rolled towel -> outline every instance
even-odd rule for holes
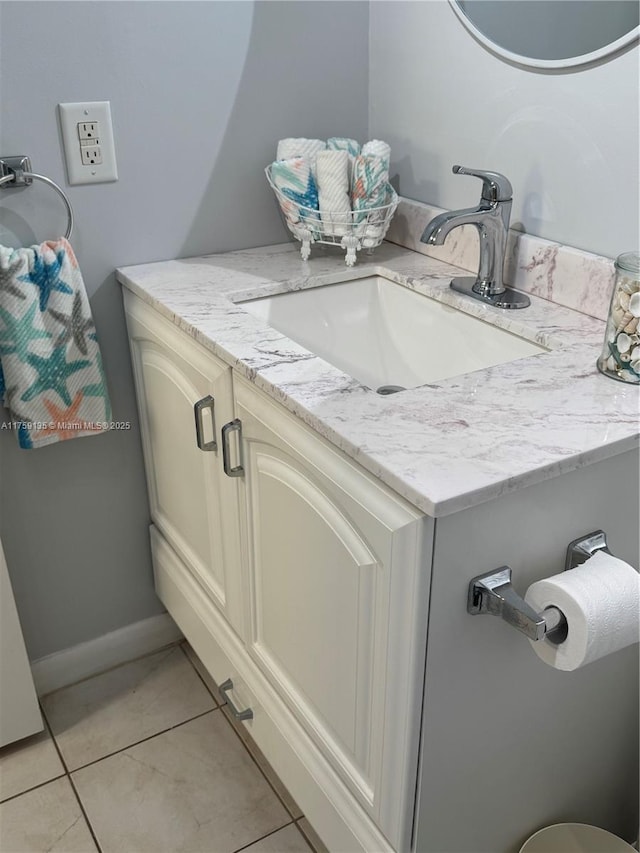
[[[313,167],[316,154],[320,151],[326,149],[327,145],[324,141],[316,139],[298,138],[286,138],[278,141],[276,160],[287,160],[300,157],[306,158]]]
[[[339,137],[332,137],[327,140],[327,148],[331,150],[346,150],[351,157],[355,158],[360,152],[361,145],[354,139]]]
[[[319,152],[316,159],[316,165],[320,214],[325,232],[335,236],[343,236],[351,231],[351,206],[349,190],[349,156],[346,150],[328,150]]]
[[[377,156],[368,156],[363,154],[355,158],[353,166],[352,197],[352,204],[354,212],[354,220],[357,226],[355,235],[365,238],[362,245],[369,246],[374,245],[383,235],[383,226],[379,224],[384,218],[384,214],[374,209],[385,205],[388,193],[388,164],[386,160]]]
[[[389,170],[390,162],[390,146],[385,142],[381,140],[371,140],[362,147],[362,155],[379,157],[385,161],[387,170]]]
[[[313,213],[307,210],[300,211],[300,207],[318,210],[318,191],[311,170],[309,161],[301,157],[275,161],[271,167],[271,179],[274,185],[286,200],[282,204],[283,211],[288,221],[292,224],[298,223],[302,216],[306,218],[315,218]]]

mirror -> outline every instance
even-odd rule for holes
[[[635,0],[449,0],[453,10],[468,30],[491,51],[518,64],[539,68],[562,68],[590,63],[613,54],[637,40],[640,29],[640,4]]]

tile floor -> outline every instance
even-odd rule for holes
[[[0,853],[234,853],[241,850],[247,853],[325,853],[325,849],[285,788],[242,727],[233,723],[217,689],[190,648],[185,644],[165,649],[41,698],[46,731],[0,751]]]

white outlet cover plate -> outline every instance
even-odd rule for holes
[[[110,107],[110,101],[97,101],[78,103],[60,103],[58,106],[69,184],[73,185],[91,183],[112,182],[118,180]],[[101,164],[86,165],[82,163],[78,127],[80,122],[99,122],[99,142],[102,158]]]

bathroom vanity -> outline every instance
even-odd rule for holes
[[[148,482],[155,582],[158,595],[327,846],[334,852],[511,853],[539,826],[564,821],[595,823],[631,841],[637,828],[638,647],[627,649],[570,674],[555,671],[538,660],[525,637],[497,619],[471,618],[466,609],[469,580],[480,573],[509,564],[521,595],[533,581],[562,571],[569,541],[602,527],[616,556],[638,565],[638,389],[607,380],[595,371],[604,323],[533,297],[530,308],[515,317],[452,293],[447,286],[457,268],[387,243],[351,271],[332,254],[302,262],[291,244],[121,269]],[[276,329],[241,303],[375,275],[526,342],[530,353],[384,396]],[[327,354],[332,358],[331,317],[327,313]],[[451,361],[464,344],[451,338]]]

